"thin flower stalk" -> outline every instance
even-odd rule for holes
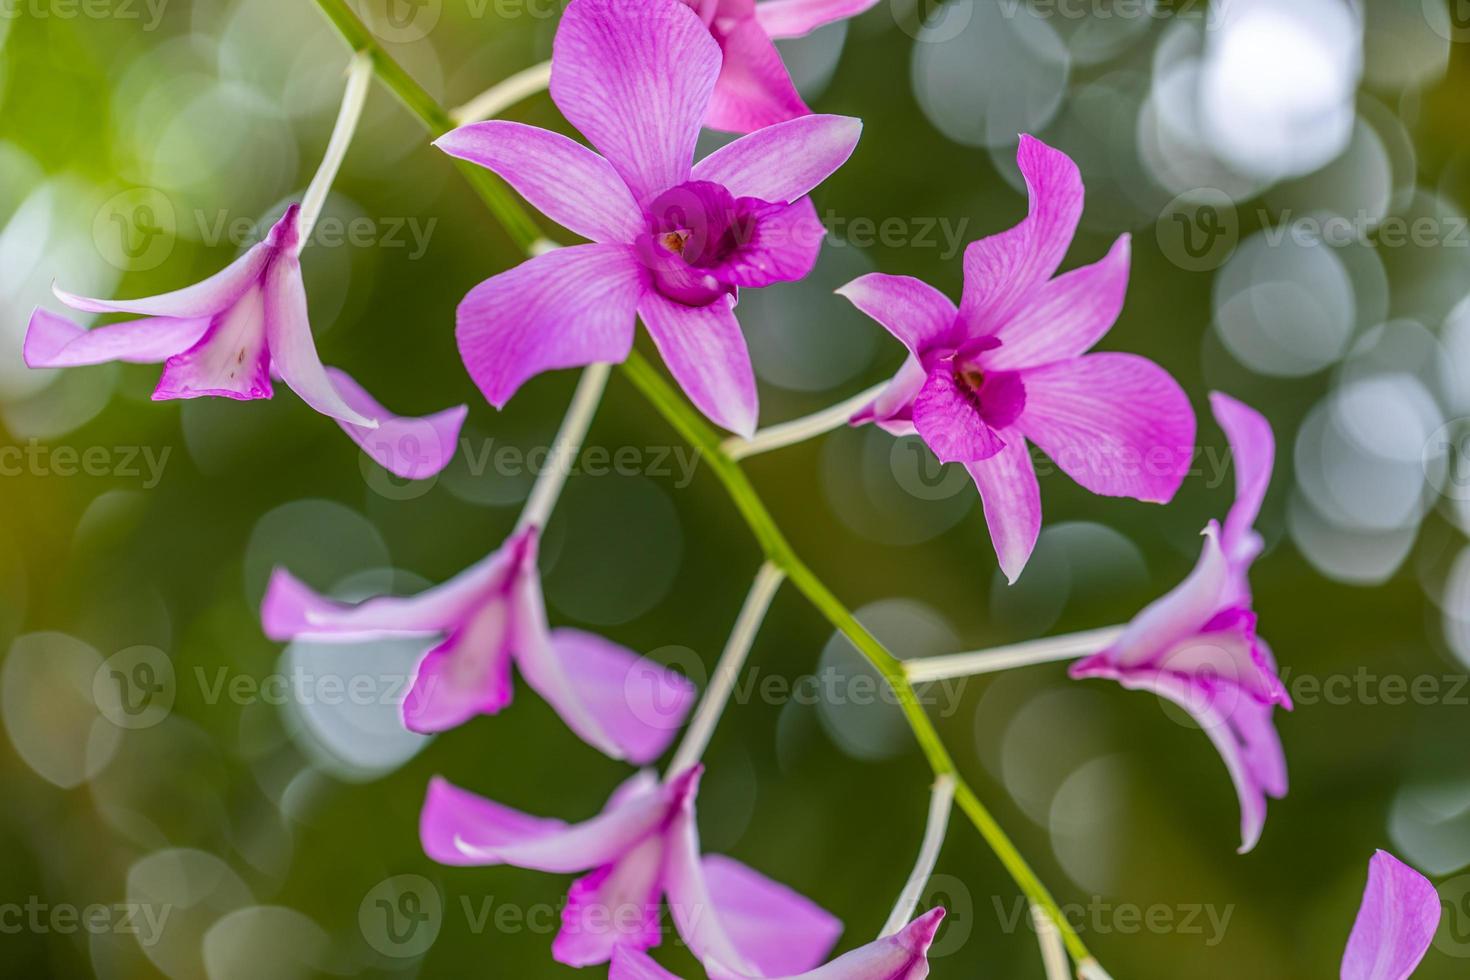
[[[368,93],[372,75],[372,61],[364,54],[359,53],[353,56],[347,72],[348,80],[340,110],[322,162],[303,196],[299,218],[299,237],[296,248],[298,254],[304,248],[310,237],[354,136]]]
[[[1032,905],[1030,909],[1038,938],[1046,980],[1069,980],[1068,961],[1065,948],[1055,926],[1042,908]]]
[[[458,108],[451,110],[450,115],[456,124],[461,125],[485,120],[495,117],[517,103],[546,90],[549,84],[551,75],[551,62],[548,60],[515,73]]]
[[[947,832],[949,818],[952,811],[956,785],[954,774],[942,774],[936,778],[932,791],[925,833],[915,865],[887,921],[879,934],[879,939],[895,935],[904,929],[914,916],[926,886],[932,875]]]
[[[623,373],[675,430],[701,452],[711,472],[719,479],[770,561],[780,567],[814,607],[868,659],[891,687],[903,713],[936,776],[954,774],[957,803],[1027,897],[1045,909],[1058,928],[1070,953],[1079,963],[1096,965],[1085,943],[1066,920],[1052,896],[987,809],[962,777],[903,669],[902,665],[796,555],[738,464],[724,452],[715,430],[689,406],[636,350],[620,367]],[[380,45],[344,0],[316,0],[321,9],[350,46],[371,56],[378,76],[436,137],[454,126],[449,115]],[[462,168],[474,188],[524,250],[543,237],[523,207],[508,192],[504,184],[480,168]],[[1100,969],[1093,977],[1105,978]]]
[[[780,568],[768,561],[761,566],[746,598],[720,659],[683,739],[668,767],[670,777],[677,776],[700,761],[733,690],[734,686],[776,592],[786,576]]]
[[[593,364],[584,369],[544,467],[538,476],[517,525],[517,531],[533,526],[544,527],[556,504],[587,434],[603,394],[611,367],[606,364]]]
[[[1107,648],[1120,637],[1125,627],[1116,626],[1029,641],[977,651],[908,660],[903,663],[904,671],[910,681],[915,684],[973,676],[1033,665],[1076,660]]]
[[[854,413],[870,403],[887,386],[886,382],[868,389],[842,402],[823,410],[801,418],[762,429],[749,438],[731,437],[724,442],[723,449],[730,458],[737,461],[748,457],[798,444],[847,425]]]

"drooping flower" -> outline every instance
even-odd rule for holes
[[[1129,272],[1129,238],[1123,235],[1103,260],[1052,278],[1070,244],[1083,208],[1083,187],[1077,167],[1065,154],[1023,135],[1017,159],[1030,193],[1029,216],[1011,230],[970,244],[964,256],[964,294],[958,307],[934,287],[910,277],[870,273],[837,290],[906,345],[910,356],[889,385],[853,422],[873,422],[898,435],[918,434],[941,461],[963,463],[977,485],[1001,568],[1014,583],[1034,549],[1041,525],[1040,492],[1027,440],[1045,451],[1063,471],[1092,493],[1163,503],[1173,498],[1187,470],[1195,435],[1195,418],[1186,395],[1172,377],[1153,362],[1127,353],[1085,353],[1109,331],[1122,308]]]
[[[1291,700],[1280,680],[1270,647],[1257,635],[1247,571],[1263,547],[1254,526],[1269,484],[1274,462],[1274,438],[1269,424],[1258,412],[1224,394],[1211,394],[1213,413],[1229,439],[1235,468],[1236,497],[1222,530],[1216,521],[1205,529],[1203,550],[1195,569],[1181,584],[1138,614],[1113,646],[1072,666],[1072,676],[1110,678],[1131,690],[1148,690],[1181,706],[1199,723],[1219,751],[1229,771],[1241,803],[1242,854],[1256,846],[1265,824],[1267,797],[1281,799],[1288,790],[1285,757],[1271,718],[1276,705],[1291,710]]]
[[[374,597],[354,606],[321,597],[281,568],[273,574],[262,607],[262,628],[271,639],[349,642],[396,636],[439,636],[443,638],[423,656],[402,707],[405,725],[416,732],[435,732],[453,728],[480,714],[496,714],[512,701],[512,665],[579,737],[610,756],[643,765],[662,754],[690,708],[696,691],[686,678],[601,637],[573,629],[549,629],[536,565],[538,534],[534,527],[518,532],[498,550],[446,583],[412,597]]]
[[[666,900],[678,933],[701,961],[722,963],[747,976],[778,977],[800,974],[812,968],[830,951],[842,927],[839,921],[803,897],[730,858],[700,853],[694,806],[702,766],[696,766],[662,783],[649,771],[640,772],[616,790],[600,815],[577,825],[525,815],[436,779],[430,785],[419,825],[425,854],[440,863],[459,866],[508,865],[551,873],[583,875],[572,884],[552,952],[555,960],[573,967],[607,963],[619,947],[640,951],[660,944],[660,899]]]
[[[723,63],[704,125],[711,128],[744,134],[810,113],[795,86],[772,40],[802,36],[828,24],[859,15],[874,5],[875,0],[683,0],[701,19],[721,48]]]
[[[192,286],[161,295],[128,300],[106,300],[77,296],[55,287],[56,296],[70,308],[89,313],[135,313],[142,318],[87,330],[40,307],[33,313],[23,347],[24,362],[31,368],[63,368],[117,361],[165,364],[153,400],[214,396],[242,400],[271,398],[273,376],[283,381],[315,410],[334,419],[360,447],[386,469],[406,478],[426,478],[443,469],[451,459],[467,408],[463,405],[423,418],[398,417],[388,412],[343,371],[322,366],[312,337],[299,259],[298,205],[293,204],[260,242],[221,272]]]
[[[1424,876],[1386,852],[1379,849],[1370,861],[1368,880],[1362,902],[1347,944],[1341,966],[1341,980],[1404,980],[1411,976],[1431,945],[1441,917],[1441,904],[1435,888]]]
[[[929,973],[927,954],[944,914],[944,908],[935,908],[915,919],[896,934],[882,938],[845,954],[820,967],[788,978],[786,980],[923,980]],[[644,952],[620,946],[614,953],[608,980],[681,980],[677,976],[659,965]],[[754,980],[750,976],[733,972],[716,963],[706,964],[709,980]]]
[[[804,116],[742,137],[691,167],[695,143],[721,67],[720,49],[693,10],[676,0],[574,0],[564,14],[555,39],[550,92],[563,114],[602,154],[559,134],[512,122],[490,121],[459,128],[435,142],[445,152],[494,170],[547,216],[593,243],[552,250],[476,286],[458,308],[457,339],[468,371],[493,406],[502,407],[526,380],[543,371],[626,359],[634,339],[635,314],[641,316],[669,369],[694,403],[715,422],[745,436],[754,431],[758,398],[747,347],[734,311],[739,290],[802,278],[811,270],[825,232],[807,193],[849,158],[861,130],[859,120],[835,116]]]

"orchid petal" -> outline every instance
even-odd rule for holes
[[[836,291],[861,311],[879,323],[906,346],[911,354],[921,359],[928,350],[946,345],[954,333],[957,311],[953,303],[940,291],[916,278],[873,273],[854,280]]]
[[[558,962],[575,968],[607,963],[618,949],[644,950],[658,945],[661,938],[659,903],[664,842],[659,835],[649,835],[613,864],[598,869],[572,883],[562,915],[562,926],[553,943],[552,956]]]
[[[723,62],[704,123],[708,128],[735,133],[749,133],[811,113],[798,92],[777,49],[754,17],[741,18],[720,38]]]
[[[299,262],[294,254],[286,252],[277,256],[267,271],[264,288],[264,326],[272,365],[283,381],[314,410],[342,422],[369,429],[377,428],[377,421],[351,407],[333,384],[318,356],[308,316],[307,299]]]
[[[341,399],[353,410],[377,422],[377,428],[369,429],[338,420],[339,425],[367,455],[390,472],[404,479],[419,480],[431,477],[442,471],[453,458],[461,428],[469,409],[462,405],[423,417],[397,416],[387,410],[352,378],[340,369],[327,368],[326,372]]]
[[[496,714],[511,702],[513,691],[511,672],[513,615],[505,599],[497,598],[487,602],[452,629],[444,640],[426,653],[419,663],[401,710],[404,726],[413,732],[432,733],[450,730],[482,714]]]
[[[572,139],[544,129],[508,121],[494,120],[463,126],[437,139],[434,145],[452,156],[478,164],[500,175],[533,206],[564,227],[595,242],[630,242],[643,231],[643,213],[615,169],[602,157]]]
[[[755,218],[749,229],[750,237],[725,260],[707,271],[721,281],[740,287],[759,288],[776,283],[797,281],[808,275],[815,265],[826,231],[810,198],[802,198],[794,204],[766,206]]]
[[[664,0],[575,0],[564,12],[555,38],[550,93],[563,115],[607,158],[640,204],[687,179],[696,141],[722,64],[719,46],[698,16],[685,5]]]
[[[1016,156],[1029,193],[1029,216],[1010,230],[970,244],[964,256],[965,286],[959,312],[974,336],[994,333],[1035,286],[1050,278],[1065,256],[1083,210],[1083,186],[1078,168],[1068,156],[1032,137],[1022,135]]]
[[[721,298],[703,307],[684,306],[649,290],[637,308],[664,361],[691,401],[710,419],[740,436],[749,437],[755,430],[758,412],[758,397],[748,349],[729,298]]]
[[[644,952],[623,946],[616,949],[613,954],[609,974],[609,980],[682,980],[674,974],[663,968]]]
[[[1247,566],[1261,550],[1262,543],[1254,527],[1271,480],[1275,451],[1274,435],[1268,421],[1257,411],[1230,396],[1215,392],[1209,397],[1217,421],[1225,432],[1230,446],[1235,474],[1236,498],[1225,521],[1222,545],[1230,561]]]
[[[1040,285],[1032,296],[1023,301],[1015,313],[995,334],[1003,344],[983,360],[987,368],[1019,368],[1069,359],[1086,352],[1111,329],[1122,309],[1129,279],[1130,237],[1125,235],[1119,238],[1106,257],[1096,263],[1075,269]]]
[[[245,400],[269,398],[274,394],[269,371],[271,359],[265,326],[266,301],[262,288],[252,285],[226,309],[213,317],[207,330],[191,348],[168,359],[152,396],[154,400],[213,396]]]
[[[912,421],[912,405],[927,379],[927,374],[918,358],[910,356],[876,398],[852,417],[849,424],[858,425],[870,421],[892,434],[900,437],[917,433]]]
[[[251,248],[219,273],[196,284],[164,294],[127,300],[108,300],[78,296],[53,286],[53,292],[67,306],[80,311],[96,313],[118,312],[187,319],[207,317],[223,312],[243,296],[246,291],[259,282],[275,250],[269,243],[260,243]],[[293,209],[288,215],[294,222],[295,214]]]
[[[1035,469],[1025,439],[1017,437],[1008,442],[1000,452],[990,458],[965,465],[979,491],[990,535],[1002,570],[1012,585],[1018,579],[1034,549],[1039,536],[1041,521],[1040,491]]]
[[[1347,944],[1341,967],[1341,980],[1407,980],[1423,958],[1432,942],[1442,914],[1441,904],[1435,888],[1424,876],[1386,852],[1379,849],[1370,861],[1368,879],[1363,899]]]
[[[553,873],[580,873],[611,864],[651,833],[666,819],[673,798],[672,787],[660,787],[655,776],[645,771],[634,776],[600,815],[575,825],[530,816],[456,787],[438,777],[431,782],[420,817],[420,837],[426,855],[442,864],[461,866],[507,865]]]
[[[1007,444],[985,421],[978,406],[978,397],[965,386],[948,365],[941,365],[930,373],[913,404],[913,419],[920,435],[941,462],[973,463],[993,457]]]
[[[485,281],[471,290],[459,307],[456,333],[459,349],[468,372],[491,404],[501,409],[526,380],[544,371],[626,359],[634,338],[634,318],[645,275],[631,246],[584,245],[550,251]],[[578,5],[602,0],[577,0]]]
[[[770,0],[756,4],[755,16],[762,27],[771,38],[783,38],[803,36],[827,24],[857,16],[874,6],[879,0]]]
[[[1167,372],[1152,362],[1132,354],[1098,353],[1020,372],[1026,395],[1025,407],[1016,426],[1077,482],[1092,493],[1164,503],[1172,499],[1186,475],[1192,458],[1196,427],[1195,417],[1185,392]]]
[[[121,361],[136,363],[156,363],[187,350],[198,342],[211,325],[208,318],[181,319],[166,317],[153,317],[85,330],[68,319],[38,307],[30,319],[23,346],[23,359],[29,368],[61,368]]]
[[[862,120],[839,115],[808,115],[761,129],[725,145],[694,165],[690,178],[724,185],[735,197],[752,197],[771,202],[792,202],[806,195],[845,163],[854,151],[862,132]]]
[[[839,919],[795,891],[768,878],[738,861],[719,855],[705,855],[700,865],[711,904],[704,914],[715,917],[735,948],[759,971],[756,976],[777,977],[804,973],[823,961],[838,940],[843,928]]]

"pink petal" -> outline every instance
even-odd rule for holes
[[[1119,238],[1105,258],[1096,263],[1070,271],[1040,286],[995,333],[1003,345],[984,358],[985,367],[1013,369],[1068,359],[1086,352],[1112,328],[1123,306],[1129,278],[1130,236],[1124,235]]]
[[[977,397],[956,378],[954,370],[947,364],[942,364],[930,372],[913,405],[913,420],[920,435],[941,462],[973,463],[993,457],[1007,444],[986,422],[980,412]]]
[[[681,675],[597,635],[566,628],[551,631],[549,651],[559,662],[570,693],[618,749],[618,756],[638,766],[650,763],[660,757],[682,725],[697,695],[694,685]],[[540,691],[544,698],[560,709],[555,699]]]
[[[615,950],[612,957],[608,980],[681,980],[676,975],[664,969],[641,950],[633,950],[624,946]]]
[[[631,246],[583,245],[551,251],[480,283],[467,295],[459,307],[456,333],[459,349],[468,372],[492,405],[501,409],[525,381],[541,372],[599,362],[619,362],[625,359],[633,343],[635,310],[644,287],[644,273]],[[602,0],[577,0],[578,5]]]
[[[276,249],[267,241],[254,246],[219,273],[196,284],[165,294],[128,300],[106,300],[78,296],[53,286],[53,292],[64,303],[74,309],[92,313],[122,312],[153,316],[191,319],[212,316],[230,307],[253,285],[257,284]],[[291,220],[295,220],[295,208],[286,213]]]
[[[923,980],[929,973],[927,954],[945,913],[943,908],[935,908],[916,919],[894,935],[882,938],[851,951],[825,965],[801,974],[798,980]],[[710,980],[746,980],[719,968],[711,968]]]
[[[1103,496],[1123,496],[1162,504],[1172,499],[1187,473],[1193,454],[1196,425],[1190,402],[1176,381],[1155,363],[1131,354],[1097,353],[1020,372],[1027,401],[1016,426],[1085,489]]]
[[[857,16],[875,5],[879,0],[770,0],[756,4],[756,17],[764,30],[772,38],[800,37],[827,24]]]
[[[1258,516],[1270,482],[1274,464],[1275,442],[1270,424],[1259,412],[1225,394],[1215,392],[1210,395],[1211,405],[1217,421],[1225,431],[1230,446],[1235,475],[1236,497],[1225,522],[1222,545],[1230,560],[1239,565],[1248,565],[1260,552],[1263,543],[1253,527]]]
[[[1041,524],[1041,507],[1040,492],[1034,465],[1024,438],[1013,438],[999,453],[983,461],[967,464],[966,468],[977,485],[991,537],[1002,570],[1012,585],[1018,579],[1035,547]]]
[[[580,873],[613,863],[660,827],[673,804],[672,788],[658,785],[657,777],[645,771],[632,777],[600,815],[578,824],[533,817],[455,787],[439,777],[431,782],[420,817],[420,836],[425,853],[438,863],[462,866],[508,865],[553,873]]]
[[[661,836],[654,834],[645,838],[613,864],[598,869],[573,883],[562,913],[562,926],[553,943],[552,956],[558,962],[575,968],[607,963],[618,949],[644,950],[660,944],[661,876],[664,842]]]
[[[1174,672],[1204,678],[1221,678],[1236,684],[1258,700],[1290,707],[1290,700],[1282,684],[1259,651],[1256,633],[1256,615],[1248,609],[1236,607],[1226,610],[1212,618],[1201,630],[1165,651],[1156,659],[1155,666]]]
[[[723,55],[723,63],[704,123],[711,129],[747,134],[811,113],[800,97],[776,47],[753,16],[738,20],[720,39]]]
[[[318,356],[308,316],[307,299],[298,259],[291,251],[281,251],[269,265],[264,286],[264,325],[272,366],[283,381],[314,410],[342,422],[370,429],[376,428],[377,422],[351,407],[334,386]]]
[[[912,403],[917,397],[927,379],[927,374],[918,358],[910,356],[872,403],[855,413],[849,423],[855,425],[871,421],[898,437],[917,433],[912,421]]]
[[[873,273],[861,277],[838,289],[837,293],[880,324],[904,344],[915,357],[921,357],[931,349],[951,345],[955,333],[957,310],[953,303],[940,291],[916,278]]]
[[[964,261],[965,285],[960,314],[975,334],[988,334],[1004,323],[1034,287],[1050,278],[1065,257],[1083,209],[1083,185],[1076,165],[1066,155],[1029,136],[1022,135],[1016,156],[1030,196],[1028,218],[1006,232],[972,243],[966,250]]]
[[[1362,903],[1348,941],[1341,967],[1341,980],[1405,980],[1413,973],[1431,945],[1441,917],[1441,905],[1435,888],[1424,876],[1386,852],[1379,849],[1370,861],[1368,880]]]
[[[445,640],[430,650],[419,663],[401,710],[405,728],[420,733],[432,733],[450,730],[482,714],[497,714],[511,702],[513,690],[511,674],[513,614],[505,598],[497,596],[483,603],[477,610],[451,628]]]
[[[538,210],[573,232],[596,242],[632,242],[643,230],[643,213],[619,175],[605,159],[573,140],[557,133],[514,122],[494,120],[460,127],[435,141],[434,145],[453,156],[475,163],[500,175]]]
[[[245,400],[270,398],[273,394],[270,372],[270,359],[265,322],[265,298],[262,288],[253,284],[225,310],[213,316],[208,328],[193,347],[168,359],[152,396],[154,400],[213,396]]]
[[[771,202],[790,202],[805,196],[846,162],[856,147],[862,131],[862,120],[838,115],[808,115],[759,130],[736,140],[713,152],[693,167],[691,179],[723,184],[735,197],[752,197]]]
[[[841,921],[794,890],[769,879],[738,861],[719,855],[705,855],[702,860],[702,871],[712,904],[707,914],[718,917],[719,923],[737,950],[760,971],[757,976],[777,977],[803,973],[825,960],[843,931]]]
[[[696,141],[721,67],[721,49],[698,16],[685,5],[664,0],[575,0],[564,12],[555,38],[550,93],[563,115],[610,161],[640,205],[655,195],[687,179]]]
[[[649,290],[637,309],[670,371],[694,404],[713,422],[747,438],[755,431],[758,412],[756,386],[748,350],[729,299],[723,297],[704,307],[684,306]]]
[[[405,417],[392,414],[346,373],[336,368],[326,368],[327,373],[340,398],[353,410],[377,422],[377,428],[369,429],[338,420],[341,427],[365,453],[390,472],[404,479],[418,480],[434,476],[447,466],[455,453],[460,430],[469,409],[462,405],[423,417]]]
[[[38,307],[32,314],[23,345],[23,360],[30,368],[61,368],[121,361],[136,363],[156,363],[189,349],[205,334],[211,324],[208,318],[183,319],[154,317],[90,329],[85,329],[60,316]]]
[[[741,287],[758,288],[776,283],[797,281],[807,276],[815,265],[826,231],[810,198],[802,198],[794,204],[765,206],[757,213],[749,230],[750,237],[724,261],[706,270],[720,281]]]

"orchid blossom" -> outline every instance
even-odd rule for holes
[[[1185,393],[1169,374],[1149,360],[1127,353],[1086,353],[1112,326],[1122,308],[1129,273],[1129,237],[1121,236],[1103,260],[1052,278],[1070,244],[1083,208],[1083,186],[1076,165],[1064,154],[1030,137],[1021,137],[1017,160],[1031,196],[1029,216],[1010,231],[970,244],[964,256],[965,291],[958,307],[939,291],[918,279],[874,273],[861,277],[837,291],[907,346],[909,357],[886,389],[852,419],[854,423],[873,422],[897,435],[918,434],[941,461],[963,463],[977,485],[1000,566],[1012,583],[1019,577],[1035,546],[1041,525],[1040,491],[1027,440],[1044,450],[1072,478],[1093,493],[1164,503],[1172,499],[1186,474],[1195,435],[1195,418]]]
[[[721,68],[720,50],[697,15],[678,0],[574,0],[564,14],[555,39],[550,90],[556,105],[601,154],[564,136],[514,122],[492,120],[458,128],[435,142],[443,151],[493,170],[549,217],[592,243],[550,250],[476,286],[459,306],[457,336],[465,366],[490,403],[501,408],[527,379],[547,370],[624,360],[633,346],[635,314],[642,318],[668,367],[693,402],[713,421],[742,435],[752,434],[759,409],[749,353],[734,311],[739,290],[799,279],[812,269],[825,230],[807,193],[846,161],[860,136],[860,121],[840,116],[804,116],[745,136],[691,166],[695,143]]]
[[[584,874],[572,884],[552,952],[557,961],[574,967],[607,963],[619,947],[640,951],[660,944],[659,899],[666,899],[679,935],[701,961],[722,963],[742,976],[777,977],[800,974],[814,967],[830,950],[842,928],[839,921],[803,897],[729,858],[701,855],[694,806],[702,766],[696,766],[662,783],[649,771],[640,772],[616,790],[599,816],[575,825],[526,815],[435,779],[429,789],[420,820],[421,841],[428,856],[443,864],[461,866],[509,865],[557,874]]]
[[[241,400],[272,398],[274,377],[282,381],[316,411],[332,418],[375,461],[398,476],[419,480],[440,472],[452,457],[467,408],[461,405],[424,418],[399,417],[388,412],[346,373],[322,365],[313,339],[299,257],[348,147],[361,110],[371,72],[370,60],[360,57],[354,61],[343,106],[326,155],[299,205],[291,204],[265,237],[221,272],[192,286],[160,295],[126,300],[108,300],[78,296],[54,286],[55,296],[72,309],[88,313],[133,313],[142,318],[88,330],[48,310],[34,310],[23,346],[24,361],[30,368],[63,368],[112,362],[165,363],[153,400],[219,397]]]
[[[1347,944],[1341,966],[1341,980],[1405,980],[1410,977],[1430,947],[1441,917],[1441,904],[1435,888],[1424,876],[1386,852],[1379,850],[1370,861],[1368,880],[1362,902]]]
[[[1263,543],[1253,527],[1271,479],[1275,443],[1269,423],[1251,408],[1221,393],[1210,396],[1215,417],[1227,435],[1234,458],[1236,497],[1222,529],[1213,520],[1205,530],[1203,551],[1194,570],[1177,588],[1142,611],[1110,647],[1073,665],[1071,676],[1111,678],[1131,690],[1147,690],[1176,703],[1193,716],[1219,750],[1234,783],[1242,809],[1242,853],[1251,850],[1259,840],[1265,822],[1267,797],[1282,798],[1288,790],[1285,758],[1271,718],[1276,705],[1291,710],[1291,701],[1277,674],[1275,660],[1265,641],[1258,637],[1247,574]]]
[[[798,93],[774,43],[775,39],[799,37],[831,23],[853,17],[876,5],[874,0],[682,0],[698,14],[721,49],[722,67],[704,123],[711,128],[744,134],[811,113]]]
[[[548,629],[536,562],[538,534],[533,525],[515,534],[503,547],[448,582],[413,597],[377,597],[353,606],[320,597],[284,570],[277,569],[270,582],[261,612],[264,631],[274,640],[363,641],[380,637],[437,635],[443,638],[422,658],[402,708],[405,725],[416,732],[436,732],[453,728],[480,714],[496,714],[508,705],[512,696],[511,669],[513,663],[530,686],[547,701],[578,736],[611,757],[644,764],[661,755],[693,703],[694,687],[682,676],[598,636],[571,629]]]

